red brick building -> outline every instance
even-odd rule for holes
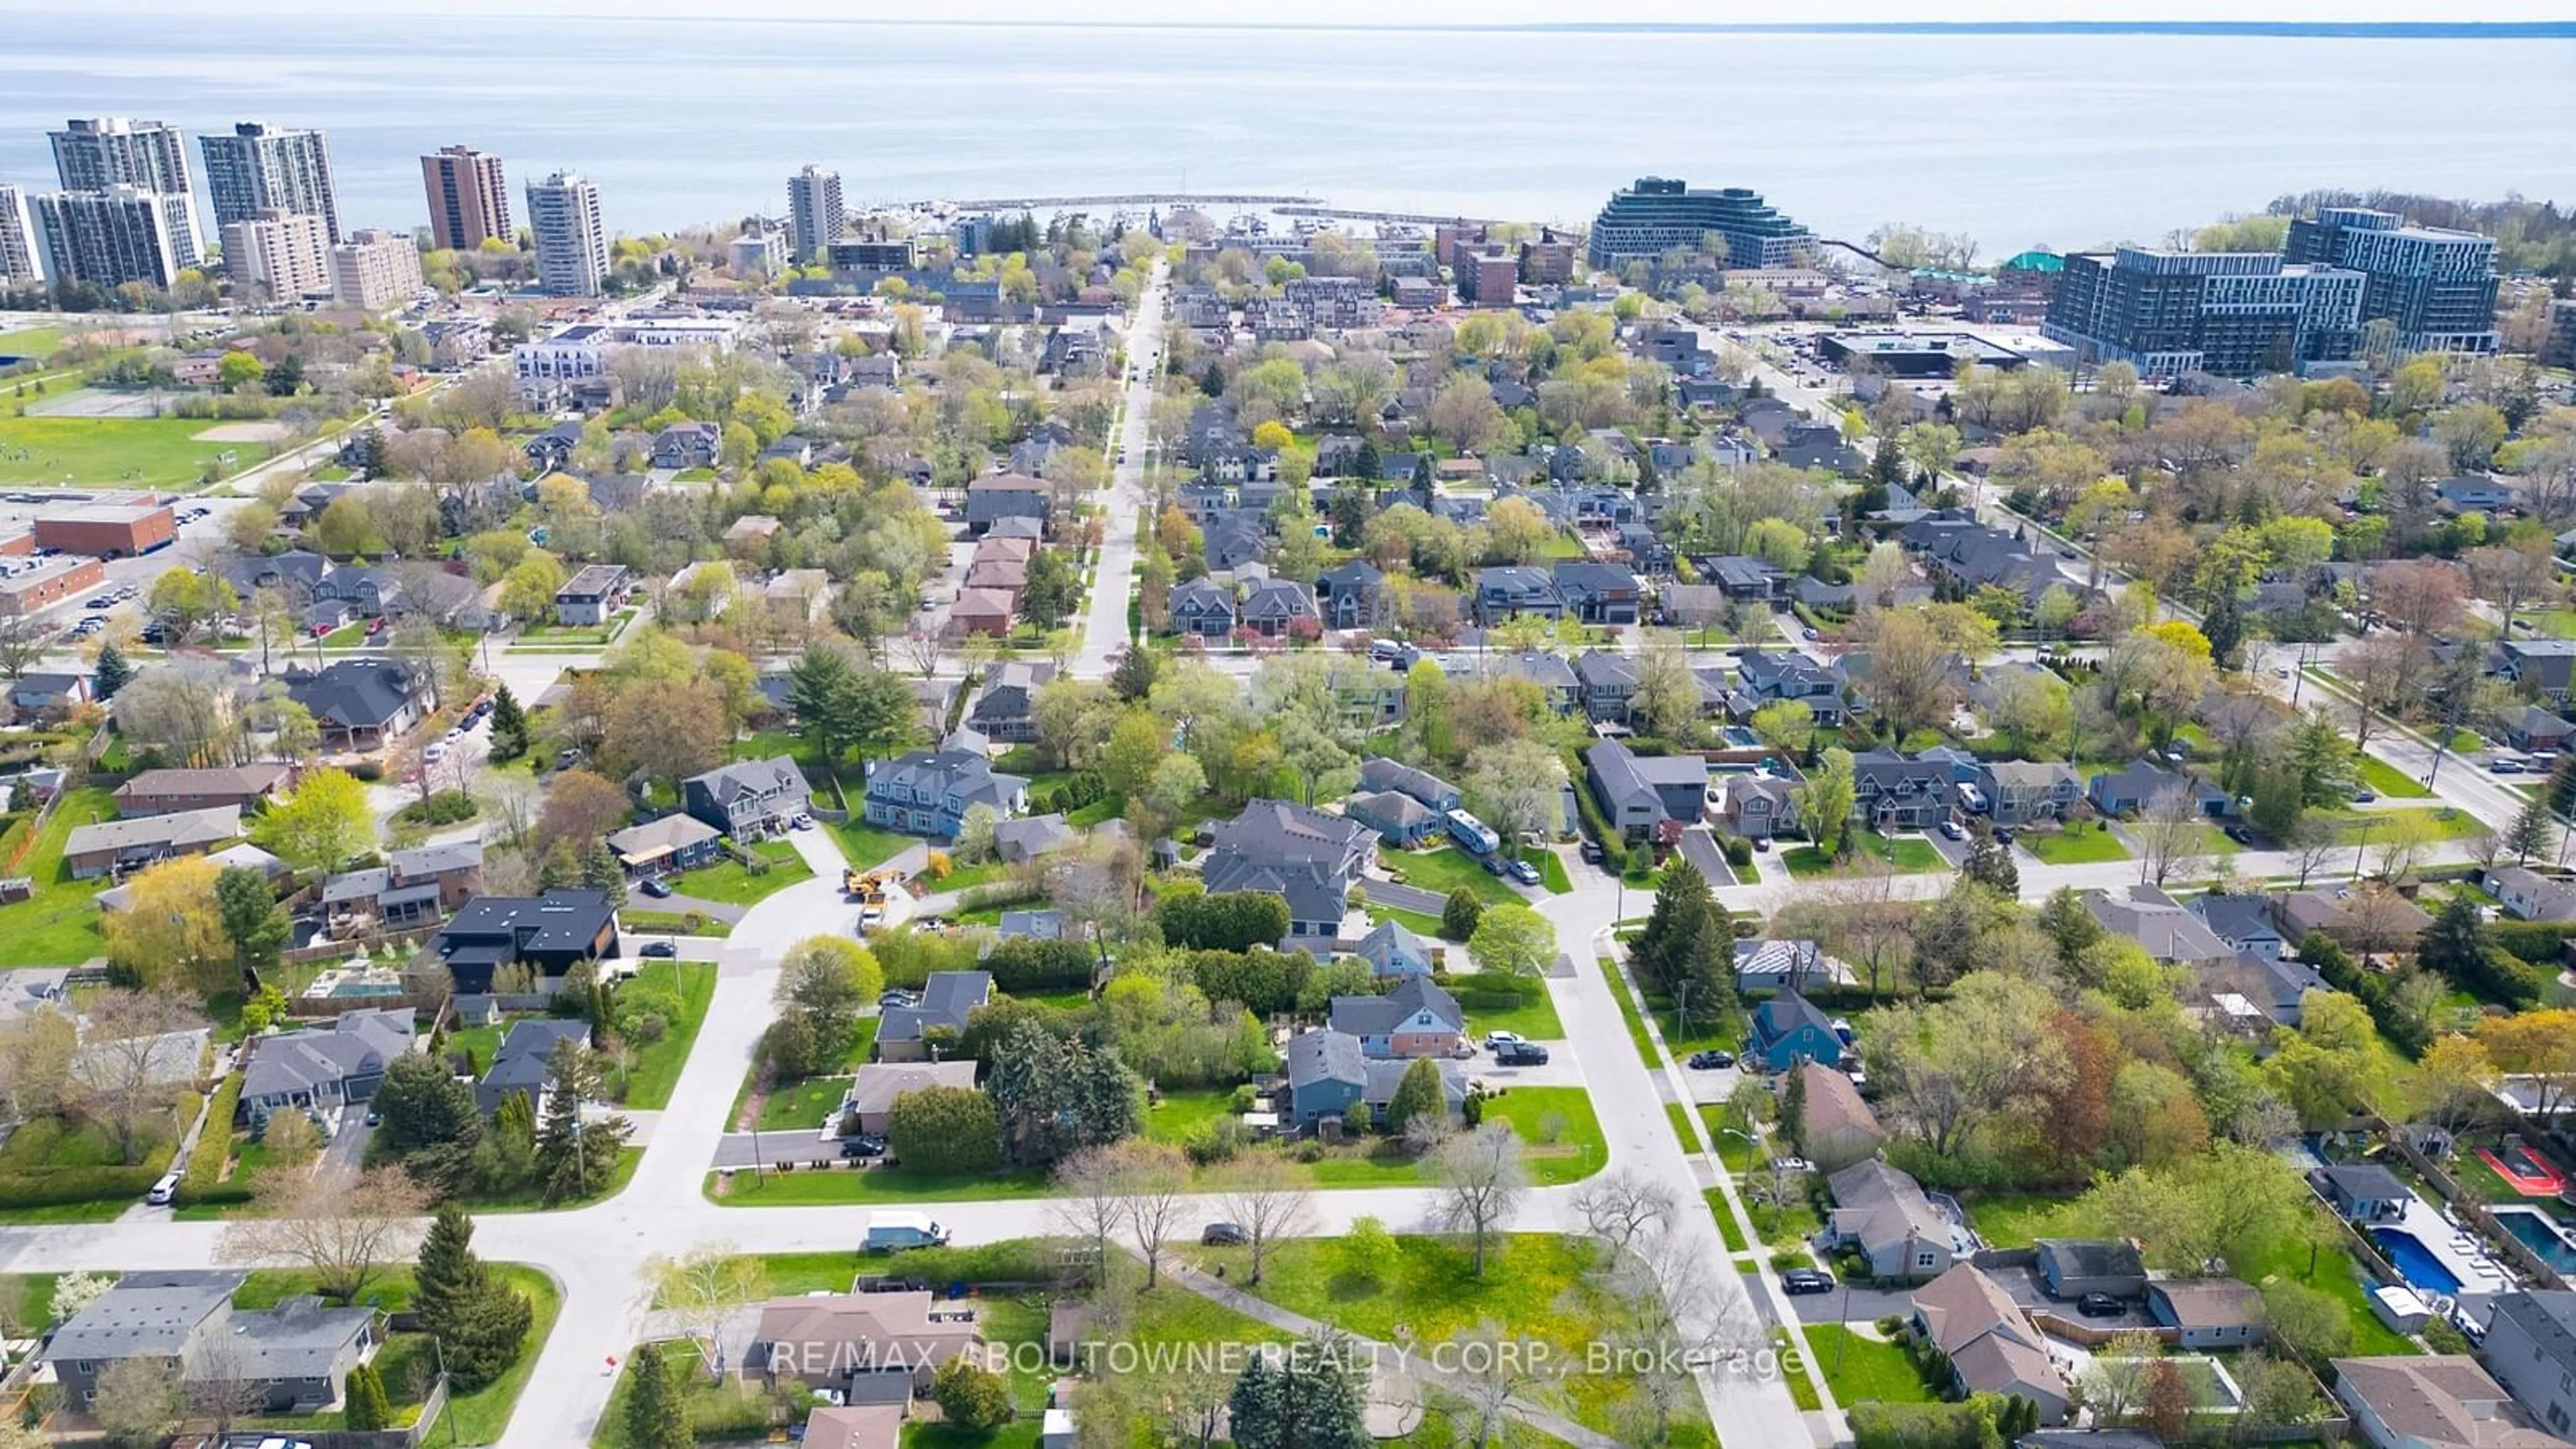
[[[40,515],[33,521],[34,542],[66,552],[109,558],[137,556],[174,542],[177,523],[172,509],[164,503],[130,504],[94,504]]]
[[[42,610],[62,601],[104,585],[106,578],[102,562],[95,558],[54,559],[40,568],[0,580],[0,614],[21,615]]]

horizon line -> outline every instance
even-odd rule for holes
[[[720,18],[722,24],[823,25],[844,27],[1085,30],[1502,34],[1623,34],[2158,35],[2271,38],[2454,39],[2576,39],[2576,19],[2456,21],[2131,20],[1790,21],[1765,22],[1631,21],[1428,22],[1000,19],[935,19],[768,15]],[[636,18],[694,24],[720,21],[718,17],[695,14]]]

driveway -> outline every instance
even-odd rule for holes
[[[342,1107],[332,1136],[322,1156],[321,1165],[324,1170],[336,1172],[357,1170],[362,1166],[365,1147],[374,1129],[366,1121],[367,1109],[364,1105],[353,1104]]]
[[[1679,844],[1680,853],[1714,886],[1729,886],[1736,883],[1736,877],[1725,861],[1711,831],[1706,826],[1694,826],[1684,831]]]
[[[806,1165],[816,1161],[837,1162],[839,1150],[837,1143],[823,1140],[816,1129],[726,1133],[718,1143],[710,1166],[714,1168],[752,1168],[756,1162],[774,1167],[782,1161]]]
[[[1856,1284],[1846,1287],[1838,1285],[1832,1293],[1788,1295],[1787,1300],[1800,1320],[1806,1323],[1871,1322],[1886,1316],[1906,1317],[1912,1312],[1910,1289],[1882,1289]]]

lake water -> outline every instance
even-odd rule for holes
[[[9,17],[0,56],[0,180],[52,184],[45,132],[71,115],[128,114],[210,131],[247,118],[328,129],[347,226],[423,224],[418,154],[461,141],[504,156],[514,185],[560,165],[598,181],[613,228],[646,230],[784,209],[784,177],[808,160],[839,168],[850,201],[1173,190],[1308,193],[1357,208],[1585,221],[1611,189],[1642,173],[1753,187],[1818,232],[1855,238],[1889,217],[1977,236],[1989,261],[2022,248],[2139,240],[2314,186],[2389,187],[2487,199],[2508,193],[2576,198],[2576,41],[2135,35],[1692,34],[960,27],[720,20],[474,21],[346,15],[264,23],[190,14],[105,24],[70,6]]]

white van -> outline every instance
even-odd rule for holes
[[[181,1180],[181,1175],[177,1170],[164,1174],[149,1190],[145,1200],[149,1206],[168,1206],[173,1202],[176,1190]]]

